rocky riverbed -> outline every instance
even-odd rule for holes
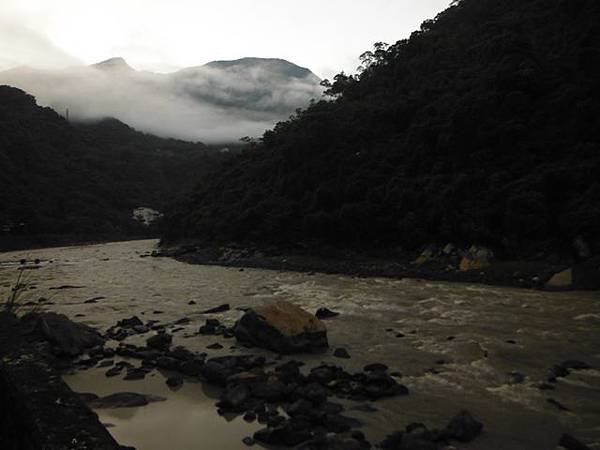
[[[136,241],[92,246],[34,250],[0,254],[0,285],[8,289],[15,280],[17,269],[26,267],[28,289],[21,299],[28,307],[57,312],[105,332],[122,320],[136,315],[149,328],[107,343],[107,348],[125,344],[141,346],[160,329],[173,336],[172,347],[181,346],[197,354],[206,353],[206,359],[251,354],[280,365],[295,359],[305,364],[304,374],[323,363],[339,366],[349,373],[360,373],[368,363],[384,363],[397,383],[406,387],[410,394],[357,402],[343,398],[344,414],[364,424],[358,428],[372,444],[416,421],[433,428],[443,428],[456,413],[465,408],[485,424],[483,433],[469,444],[452,441],[453,447],[475,449],[555,449],[563,433],[572,434],[591,448],[600,448],[600,335],[600,294],[592,292],[555,293],[469,284],[371,278],[191,265],[168,258],[149,258],[156,241]],[[219,417],[215,404],[222,393],[215,387],[186,376],[183,386],[172,390],[165,382],[174,373],[150,367],[141,378],[124,370],[112,378],[104,374],[121,360],[139,367],[141,361],[116,355],[109,367],[106,357],[94,362],[94,368],[81,364],[64,378],[74,390],[103,396],[124,391],[159,396],[167,400],[136,407],[97,409],[101,419],[120,443],[146,450],[170,448],[247,448],[242,441],[264,425],[226,415]],[[313,313],[324,306],[340,314],[325,321],[331,350],[323,354],[281,357],[267,351],[245,348],[221,333],[198,333],[207,320],[216,319],[227,330],[244,313],[240,310],[274,300],[286,300]],[[210,313],[203,312],[223,304],[230,306]]]

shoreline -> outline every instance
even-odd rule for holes
[[[322,251],[291,251],[272,248],[266,249],[242,247],[199,247],[192,245],[159,246],[152,256],[157,257],[170,257],[189,264],[212,265],[228,267],[291,271],[310,274],[315,273],[335,274],[359,277],[381,277],[397,279],[405,278],[432,281],[474,283],[497,286],[554,291],[595,290],[600,288],[584,283],[575,283],[571,286],[558,288],[549,288],[545,285],[556,274],[575,266],[565,262],[556,262],[545,260],[494,260],[490,265],[480,269],[464,271],[460,270],[455,257],[447,257],[433,258],[421,264],[415,263],[415,255],[410,253],[391,255],[388,251],[373,255],[349,250],[334,250],[325,256]]]

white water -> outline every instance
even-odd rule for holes
[[[299,273],[189,265],[166,258],[139,257],[152,251],[155,240],[5,253],[0,254],[0,285],[7,289],[15,279],[20,258],[41,259],[40,269],[28,271],[28,281],[36,286],[26,294],[33,301],[45,296],[55,303],[46,307],[104,330],[134,313],[144,320],[154,319],[166,323],[188,316],[193,321],[175,335],[174,343],[215,356],[239,352],[232,340],[192,335],[206,318],[198,311],[229,302],[233,310],[214,316],[230,325],[242,314],[234,308],[274,299],[285,299],[312,311],[324,305],[342,314],[327,323],[331,348],[346,347],[353,359],[341,360],[328,356],[302,358],[310,364],[325,360],[356,371],[369,362],[382,362],[404,375],[402,382],[410,388],[410,396],[376,402],[379,413],[352,413],[364,421],[367,437],[373,442],[411,422],[423,422],[432,427],[441,427],[457,411],[465,407],[485,423],[485,433],[467,448],[472,449],[553,449],[563,432],[570,432],[600,450],[600,377],[597,371],[580,371],[559,382],[555,391],[541,391],[536,387],[551,366],[567,359],[578,359],[600,368],[600,293],[551,293],[475,285]],[[167,396],[167,401],[132,410],[100,412],[101,421],[116,425],[109,429],[121,443],[143,450],[208,448],[213,449],[246,449],[240,440],[257,428],[238,419],[231,424],[217,415],[213,399],[200,384],[187,383],[182,390],[173,393],[164,384],[164,376],[157,372],[142,381],[127,381],[104,378],[103,369],[91,369],[66,377],[73,389],[106,394],[124,389]],[[524,384],[509,384],[511,370],[526,375]],[[572,412],[561,412],[546,401],[550,396],[569,408]],[[206,346],[217,341],[225,345],[222,350],[206,350]],[[83,286],[76,289],[50,290],[61,285]],[[107,297],[89,305],[83,301],[100,296]],[[405,334],[405,338],[395,338],[398,332]]]

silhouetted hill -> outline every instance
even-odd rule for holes
[[[197,190],[170,213],[165,240],[185,238],[220,241],[287,243],[313,240],[347,246],[400,246],[414,248],[430,242],[484,243],[514,254],[565,249],[579,235],[600,251],[600,4],[595,0],[462,0],[428,22],[409,38],[390,46],[380,45],[363,56],[364,70],[353,76],[339,74],[329,88],[330,101],[320,101],[265,134],[256,149],[247,151],[226,170],[205,178]]]
[[[208,169],[224,158],[220,153],[208,150],[203,144],[164,139],[141,133],[114,119],[108,119],[95,124],[72,125],[51,109],[37,106],[34,98],[15,88],[0,85],[0,234],[5,236],[62,235],[125,237],[149,232],[132,219],[132,210],[137,207],[149,207],[162,211],[171,199],[185,190],[189,190]]]

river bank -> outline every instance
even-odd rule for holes
[[[545,450],[556,447],[563,433],[571,433],[594,449],[600,448],[600,431],[598,427],[600,380],[598,369],[573,369],[567,377],[558,378],[553,390],[540,389],[553,367],[575,359],[595,368],[600,367],[600,343],[597,328],[600,323],[600,298],[597,292],[549,292],[488,286],[477,283],[454,283],[374,277],[367,278],[318,273],[281,271],[187,264],[168,258],[150,258],[157,241],[135,241],[90,246],[44,249],[0,254],[0,286],[10,287],[22,259],[27,259],[29,288],[24,302],[83,322],[105,333],[118,322],[134,315],[172,335],[172,347],[181,346],[197,354],[206,353],[206,359],[253,354],[271,360],[277,355],[256,349],[248,349],[223,336],[198,334],[207,319],[216,319],[228,329],[244,314],[239,310],[273,300],[286,300],[312,313],[324,306],[340,314],[326,323],[331,350],[319,355],[304,355],[294,358],[304,363],[303,374],[325,362],[338,366],[350,373],[361,372],[365,365],[377,362],[388,366],[390,372],[402,374],[397,380],[408,389],[409,395],[378,400],[374,405],[378,412],[351,411],[351,416],[364,423],[360,430],[374,444],[410,423],[421,422],[432,428],[442,426],[462,408],[470,410],[485,426],[483,434],[467,446],[471,449],[520,449]],[[115,425],[107,429],[120,443],[146,450],[163,450],[166,436],[171,436],[178,450],[196,449],[209,435],[216,448],[236,450],[246,448],[240,438],[252,432],[239,417],[232,422],[218,415],[214,404],[219,396],[187,376],[180,391],[171,391],[165,383],[170,373],[152,369],[143,379],[125,380],[126,370],[116,377],[106,377],[102,361],[90,367],[80,365],[64,379],[77,391],[105,395],[124,390],[163,396],[166,401],[124,410],[97,410],[103,423]],[[158,331],[149,326],[149,331],[109,343],[141,346]],[[202,312],[227,302],[229,310],[207,314]],[[333,356],[338,347],[346,349],[349,360]],[[464,444],[452,443],[457,448],[464,448]],[[278,364],[290,361],[286,356]]]
[[[435,252],[428,250],[418,253],[398,250],[360,251],[330,247],[325,248],[285,249],[274,247],[250,247],[230,246],[208,247],[186,243],[164,245],[151,255],[170,257],[190,264],[213,265],[242,268],[254,268],[312,273],[340,274],[349,276],[370,277],[407,278],[449,282],[472,283],[533,289],[568,290],[600,290],[600,258],[592,258],[587,261],[561,259],[555,256],[515,260],[492,259],[471,270],[461,270],[461,261],[468,250],[454,247],[447,253],[440,249]],[[556,275],[566,270],[573,271],[570,283],[549,288],[548,282]]]

